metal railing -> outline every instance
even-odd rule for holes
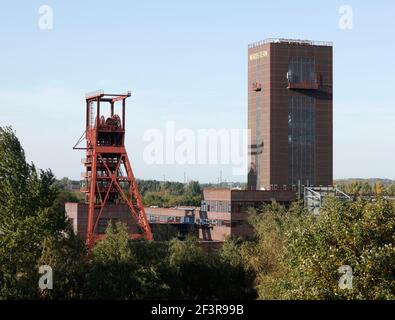
[[[333,42],[324,41],[304,40],[292,39],[272,38],[268,38],[270,39],[267,39],[252,43],[248,45],[249,49],[253,48],[270,43],[279,43],[296,44],[303,45],[322,46],[331,47],[333,46]]]
[[[327,187],[304,187],[304,200],[306,207],[315,214],[319,214],[319,211],[323,204],[325,198],[329,195],[333,195],[338,199],[344,201],[350,201],[353,199],[338,188],[331,186]]]

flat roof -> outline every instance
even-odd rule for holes
[[[323,41],[306,40],[294,39],[273,38],[268,38],[268,39],[263,40],[249,44],[248,48],[254,48],[265,44],[272,43],[276,43],[297,44],[302,45],[321,46],[333,47],[333,42]]]

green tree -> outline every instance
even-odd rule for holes
[[[393,202],[379,198],[372,202],[368,202],[361,200],[354,202],[344,202],[334,199],[329,199],[317,218],[300,227],[293,228],[288,235],[286,251],[283,261],[288,273],[282,284],[284,289],[281,297],[285,298],[308,299],[395,299],[395,252],[394,248],[395,220],[395,207]],[[354,274],[352,290],[341,290],[338,285],[339,275],[338,268],[343,265],[352,266]]]
[[[74,234],[70,226],[69,225],[67,235],[50,236],[45,239],[42,246],[43,247],[42,254],[39,260],[39,265],[49,265],[53,270],[53,290],[47,290],[40,295],[47,299],[80,299],[82,296],[83,284],[84,286],[87,270],[87,254],[85,244],[79,237]]]
[[[113,262],[117,262],[128,261],[133,258],[133,254],[129,245],[130,240],[126,225],[121,222],[117,222],[114,224],[110,222],[107,228],[105,235],[104,240],[99,241],[96,245],[93,250],[94,259],[97,261],[106,262],[108,261]]]
[[[201,194],[201,189],[198,181],[190,181],[186,186],[186,195],[191,197],[200,196]]]
[[[131,248],[139,267],[137,271],[137,276],[139,283],[139,289],[136,295],[136,299],[146,299],[150,300],[155,299],[168,299],[170,290],[168,279],[174,278],[174,274],[169,266],[168,251],[169,246],[167,242],[148,242],[144,240],[135,240],[130,242]]]
[[[179,299],[243,299],[255,297],[255,293],[243,268],[241,265],[234,265],[226,258],[232,256],[225,253],[222,257],[218,251],[208,252],[202,249],[198,243],[196,238],[189,237],[184,241],[180,241],[175,239],[170,242],[169,253],[169,261],[170,267],[174,276],[168,279],[169,285],[171,291],[169,297]]]
[[[133,253],[129,245],[129,235],[125,225],[118,221],[114,226],[111,222],[107,227],[104,239],[99,241],[94,248],[92,252],[92,257],[89,266],[89,271],[84,292],[84,296],[90,299],[134,299],[138,286],[138,281],[135,272],[137,267]]]
[[[55,213],[51,214],[49,209],[57,194],[57,189],[53,186],[54,178],[50,170],[45,171],[41,170],[38,172],[33,164],[28,164],[25,159],[24,151],[12,128],[0,128],[0,186],[0,228],[2,236],[0,236],[0,298],[36,298],[38,293],[37,283],[38,279],[38,268],[37,261],[41,254],[43,239],[48,236],[58,234],[59,230],[55,227],[54,220],[58,219]]]
[[[376,182],[373,186],[373,191],[375,195],[382,195],[383,191],[384,191],[384,187],[382,183]]]
[[[308,213],[301,204],[294,204],[288,211],[277,205],[266,206],[260,213],[252,215],[250,220],[255,230],[255,240],[242,244],[241,253],[245,266],[254,272],[256,277],[255,283],[260,299],[395,299],[395,242],[395,203],[378,197],[373,201],[359,200],[355,202],[345,202],[332,198],[328,198],[318,216]],[[339,267],[349,265],[353,270],[353,289],[339,289]]]
[[[65,202],[79,202],[79,198],[73,193],[67,190],[60,190],[49,208],[48,212],[49,220],[49,228],[53,230],[58,230],[60,233],[64,230],[68,229],[68,219],[66,215],[65,208]]]
[[[201,191],[199,183],[197,181],[193,181],[187,184],[176,182],[168,182],[170,181],[162,182],[146,180],[148,181],[141,180],[138,181],[139,189],[142,195],[144,205],[151,206],[173,207],[179,205],[200,206],[201,198]]]
[[[214,255],[216,262],[214,262],[216,267],[219,268],[220,273],[222,269],[222,274],[219,279],[219,283],[216,285],[221,285],[223,289],[221,296],[221,298],[232,299],[255,299],[257,296],[257,292],[254,287],[255,274],[247,269],[243,262],[241,251],[242,250],[243,240],[236,238],[228,237],[220,249],[218,255]]]
[[[281,282],[287,275],[287,268],[284,266],[283,261],[286,250],[287,242],[287,234],[294,228],[302,227],[305,224],[312,218],[307,212],[301,202],[295,202],[288,211],[277,203],[266,205],[258,212],[254,209],[250,209],[250,215],[249,222],[254,227],[255,233],[255,239],[243,243],[241,249],[241,257],[246,268],[255,274],[255,285],[260,299],[279,299],[282,291]]]
[[[157,243],[150,243],[138,240],[134,241],[130,240],[125,223],[118,222],[115,226],[110,223],[106,231],[105,238],[98,243],[93,250],[90,262],[86,285],[84,289],[83,296],[89,299],[161,299],[166,298],[169,288],[163,280],[163,277],[170,278],[174,276],[169,272],[169,268],[167,262],[167,247]]]
[[[391,184],[387,186],[386,189],[386,194],[389,196],[395,196],[395,184]]]

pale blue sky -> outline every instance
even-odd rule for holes
[[[182,166],[176,165],[149,166],[143,162],[143,132],[150,128],[164,129],[166,120],[175,121],[177,128],[247,128],[247,47],[249,43],[272,37],[334,41],[334,178],[361,177],[378,177],[395,179],[395,119],[394,100],[395,46],[393,36],[395,29],[395,3],[391,1],[193,1],[72,1],[2,0],[0,16],[0,125],[12,125],[25,148],[28,159],[42,168],[51,168],[59,178],[66,176],[78,179],[83,169],[80,159],[84,153],[71,150],[84,129],[84,93],[98,89],[113,92],[132,90],[134,96],[128,100],[127,127],[127,148],[137,177],[162,179],[183,180],[184,170],[190,179],[215,182],[222,168],[224,179],[243,182],[246,177],[232,176],[231,166],[209,165]],[[54,29],[49,32],[38,29],[38,8],[44,3],[54,8]],[[352,6],[354,15],[352,31],[339,29],[339,7],[345,4]]]

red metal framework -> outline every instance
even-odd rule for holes
[[[131,96],[130,92],[123,94],[106,94],[102,91],[86,94],[86,129],[85,134],[86,148],[78,148],[78,144],[83,141],[83,137],[76,143],[75,149],[86,149],[85,170],[84,174],[86,199],[88,206],[87,229],[87,242],[89,247],[93,246],[97,240],[103,238],[102,234],[97,234],[97,227],[101,216],[107,204],[125,203],[133,219],[136,223],[141,233],[131,233],[131,238],[144,238],[152,241],[153,236],[148,222],[145,213],[141,197],[139,193],[130,162],[124,145],[125,133],[125,100]],[[101,112],[102,103],[110,103],[110,112],[107,120]],[[115,102],[121,102],[121,116],[114,113]]]

